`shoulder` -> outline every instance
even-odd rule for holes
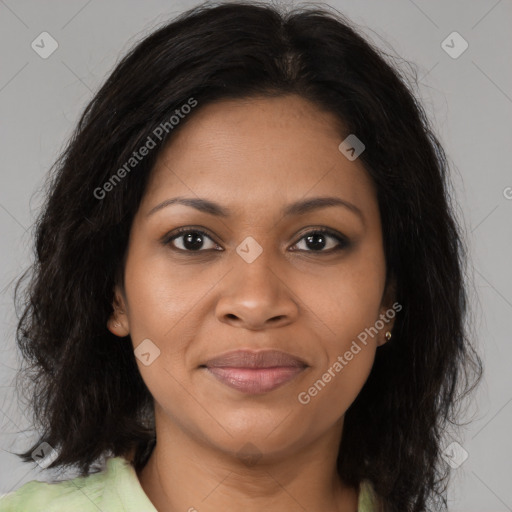
[[[113,505],[112,496],[108,497],[107,489],[112,487],[118,477],[128,470],[126,461],[119,457],[108,459],[105,469],[96,473],[92,473],[87,476],[56,482],[31,481],[25,484],[15,491],[0,498],[0,512],[62,512],[72,510],[83,512],[97,512],[100,505],[105,503],[108,498]]]
[[[358,512],[378,512],[378,499],[372,484],[370,481],[365,479],[366,480],[361,481],[359,489]]]

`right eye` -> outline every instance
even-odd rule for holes
[[[170,245],[171,249],[183,252],[203,252],[206,250],[217,250],[218,246],[210,236],[204,231],[200,229],[186,228],[179,228],[179,229],[165,236],[163,240],[164,245]],[[213,243],[213,247],[202,249],[202,247],[206,239]],[[181,247],[177,247],[177,243],[174,243],[175,240],[179,240]]]

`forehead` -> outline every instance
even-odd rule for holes
[[[234,209],[265,204],[270,207],[274,203],[281,205],[309,195],[338,195],[347,200],[371,207],[376,200],[373,184],[360,160],[350,161],[339,151],[338,146],[346,136],[341,123],[335,115],[296,95],[269,98],[264,97],[222,101],[201,107],[200,103],[193,115],[177,132],[160,154],[149,181],[145,199],[148,207],[173,195],[210,197],[223,204],[232,205]]]

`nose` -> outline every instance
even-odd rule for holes
[[[288,325],[297,319],[299,312],[299,303],[288,283],[286,283],[284,274],[279,272],[275,265],[270,265],[265,258],[258,259],[249,264],[244,261],[237,262],[234,269],[226,276],[216,307],[216,315],[219,321],[251,330],[260,330]]]

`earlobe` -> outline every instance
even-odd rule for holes
[[[126,337],[129,333],[129,327],[127,315],[126,315],[124,302],[122,294],[117,284],[114,288],[113,312],[107,322],[107,327],[110,332],[120,337]]]
[[[118,313],[114,312],[108,320],[107,325],[108,330],[113,334],[120,337],[126,337],[129,333],[129,329],[127,325],[127,321],[123,318],[122,320],[117,318]]]
[[[393,335],[392,332],[395,320],[396,312],[393,306],[395,304],[396,296],[396,280],[394,276],[392,276],[387,284],[383,297],[380,318],[385,324],[379,334],[377,343],[379,347],[390,341]]]
[[[388,327],[385,332],[383,338],[378,340],[378,346],[381,346],[387,343],[392,337],[391,327]]]
[[[393,335],[392,330],[393,324],[391,323],[387,325],[386,325],[379,333],[377,337],[377,345],[378,347],[384,345],[390,341],[392,339]]]

